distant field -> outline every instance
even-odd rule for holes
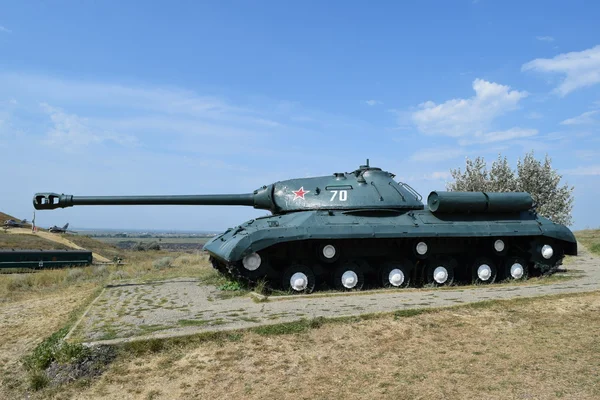
[[[133,249],[140,241],[143,245],[147,245],[151,243],[158,243],[163,250],[174,251],[194,252],[202,249],[204,245],[211,237],[168,237],[164,238],[150,237],[94,237],[95,240],[123,249]]]
[[[176,237],[162,238],[151,237],[149,238],[145,237],[141,238],[137,237],[129,237],[125,238],[119,237],[94,237],[93,239],[106,243],[114,245],[120,242],[129,241],[141,242],[145,244],[154,242],[169,244],[181,244],[183,243],[204,244],[211,238],[209,237],[186,237],[174,238]]]

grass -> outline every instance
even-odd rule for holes
[[[600,255],[600,230],[584,230],[575,232],[575,235],[578,241],[582,243],[589,251],[597,255]]]
[[[120,256],[124,254],[124,252],[118,248],[109,244],[100,241],[85,235],[67,234],[62,235],[69,240],[77,245],[101,255],[107,258],[112,260],[116,256]]]
[[[178,321],[178,324],[182,326],[203,326],[209,323],[211,321],[205,320],[194,320],[186,319],[182,319]]]
[[[0,229],[0,249],[30,249],[53,250],[68,250],[72,248],[62,244],[53,242],[34,235],[16,234],[12,234],[4,231],[4,229]],[[0,224],[5,221],[0,220]]]
[[[234,332],[214,332],[182,338],[155,339],[119,345],[120,355],[105,374],[84,388],[72,384],[62,387],[63,398],[75,397],[90,398],[142,397],[157,391],[181,398],[259,398],[268,392],[270,397],[337,398],[447,398],[451,399],[516,398],[559,398],[595,399],[600,396],[600,379],[597,374],[599,346],[597,327],[600,323],[600,293],[592,293],[491,301],[421,312],[411,310],[349,318],[305,320]],[[144,382],[143,392],[139,392],[139,382]],[[299,386],[297,382],[311,382]]]

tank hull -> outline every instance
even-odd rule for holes
[[[292,264],[300,264],[310,269],[317,275],[329,275],[345,263],[358,264],[363,272],[370,272],[378,282],[378,275],[387,263],[400,260],[411,266],[411,271],[427,283],[426,271],[431,265],[450,259],[454,265],[453,273],[470,281],[472,265],[478,258],[489,258],[488,264],[496,264],[493,268],[500,278],[507,260],[517,257],[531,273],[547,272],[557,268],[565,254],[572,255],[577,254],[577,242],[570,230],[564,226],[554,223],[529,211],[510,213],[439,214],[424,210],[401,212],[390,210],[379,210],[352,212],[316,210],[264,217],[252,220],[215,237],[204,246],[218,269],[252,281],[264,279],[277,283]],[[248,270],[243,263],[244,257],[256,252],[269,262],[254,270]],[[333,245],[338,253],[334,260],[324,258],[319,251],[328,244]],[[553,254],[548,260],[540,252],[544,245],[552,246]],[[428,244],[427,254],[418,254],[414,247],[421,242]],[[494,246],[496,240],[501,240],[505,248],[499,252]]]

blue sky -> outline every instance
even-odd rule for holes
[[[575,187],[574,228],[600,227],[600,214],[595,206],[600,194],[600,32],[597,21],[600,5],[588,2],[520,2],[481,0],[477,1],[365,2],[320,1],[308,2],[113,2],[5,2],[0,5],[0,152],[2,159],[0,210],[22,218],[31,218],[33,192],[50,191],[84,195],[247,192],[278,180],[353,170],[368,157],[374,165],[393,172],[426,196],[432,190],[445,188],[450,169],[463,166],[465,157],[483,156],[491,162],[501,152],[512,163],[532,149],[540,159],[547,153],[565,181]],[[68,223],[76,227],[221,230],[265,212],[241,207],[83,207],[36,213],[39,226]]]

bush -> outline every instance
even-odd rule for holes
[[[65,279],[68,282],[73,282],[78,280],[82,278],[85,274],[83,270],[78,268],[74,268],[69,270]]]
[[[159,259],[158,259],[153,262],[153,266],[155,269],[159,269],[159,270],[171,267],[173,261],[173,257],[163,257]]]
[[[7,287],[9,291],[25,289],[29,288],[33,286],[33,276],[30,274],[25,274],[21,275],[16,275],[8,282]]]
[[[536,211],[541,215],[557,223],[568,225],[572,224],[573,192],[574,188],[565,184],[561,186],[561,175],[551,167],[551,159],[546,155],[543,162],[535,159],[533,151],[523,158],[518,160],[516,172],[509,165],[506,157],[499,156],[488,171],[486,162],[481,156],[473,160],[467,158],[464,173],[460,168],[451,170],[451,174],[454,181],[447,185],[447,191],[477,191],[508,192],[521,191],[530,193],[536,205]]]
[[[95,276],[105,277],[110,274],[109,273],[107,266],[101,265],[103,266],[99,266],[93,267],[92,274]]]
[[[127,272],[120,270],[112,273],[110,276],[111,279],[117,280],[129,278],[130,276]]]
[[[146,248],[146,250],[153,250],[157,251],[161,249],[160,245],[156,242],[151,242],[153,243],[148,244]]]
[[[32,374],[31,374],[29,378],[29,384],[31,389],[35,391],[41,390],[49,384],[49,379],[45,373],[43,372],[36,372]]]

